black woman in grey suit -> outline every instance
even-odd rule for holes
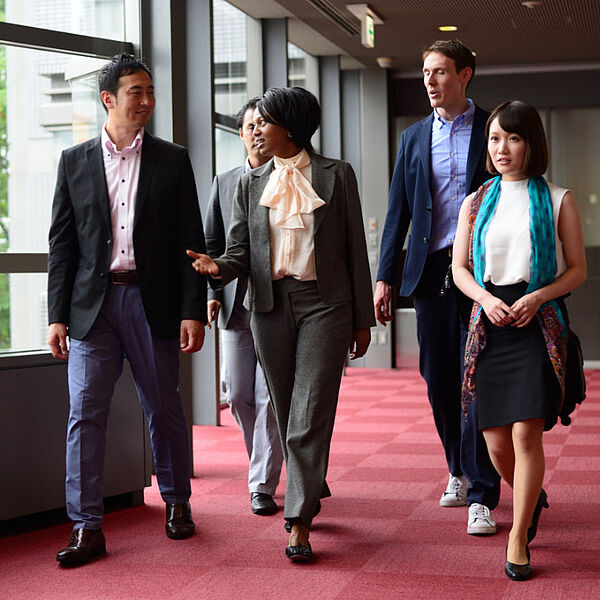
[[[313,152],[310,140],[320,121],[320,108],[315,96],[301,88],[270,88],[259,101],[254,116],[256,140],[262,154],[274,157],[267,164],[242,176],[237,188],[225,254],[215,260],[205,255],[188,252],[197,271],[221,278],[224,284],[240,276],[250,275],[244,306],[252,312],[251,325],[258,356],[264,370],[278,424],[286,463],[287,483],[284,516],[291,532],[285,555],[293,561],[306,561],[312,558],[309,530],[321,498],[331,495],[325,479],[341,377],[348,350],[353,359],[366,353],[370,340],[370,328],[375,322],[370,296],[371,283],[357,183],[352,168],[347,162],[325,158]]]

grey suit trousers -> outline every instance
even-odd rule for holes
[[[273,281],[274,307],[270,312],[252,312],[251,326],[259,359],[263,367],[278,424],[286,465],[287,480],[284,518],[310,527],[319,498],[330,495],[325,479],[327,471],[330,445],[342,373],[353,330],[352,303],[327,305],[320,298],[316,281],[306,282],[285,278]]]

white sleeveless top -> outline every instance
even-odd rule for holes
[[[530,268],[531,246],[529,222],[529,208],[528,179],[517,181],[502,181],[500,194],[496,210],[489,224],[485,242],[486,263],[484,277],[484,282],[490,281],[496,285],[509,285],[530,280]],[[561,241],[558,236],[558,219],[563,197],[567,190],[548,183],[552,203],[555,232],[555,241],[557,260],[557,277],[566,270]]]

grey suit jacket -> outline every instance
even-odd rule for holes
[[[214,178],[208,205],[205,226],[205,234],[207,254],[213,258],[217,258],[225,252],[226,246],[226,235],[231,219],[233,200],[239,179],[245,172],[245,168],[240,166],[218,175]],[[219,280],[213,280],[213,284],[208,291],[208,300],[218,300],[221,304],[218,321],[219,328],[227,328],[235,302],[239,279],[236,279],[224,286]]]
[[[327,304],[353,303],[353,329],[372,327],[375,323],[372,301],[372,289],[358,189],[355,175],[349,163],[311,154],[313,188],[325,204],[314,211],[314,242],[317,283],[321,299]],[[216,260],[221,272],[223,285],[240,276],[249,275],[249,283],[244,305],[249,311],[268,312],[273,309],[273,299],[270,250],[269,209],[258,204],[273,167],[272,161],[242,176],[236,190],[225,254]]]

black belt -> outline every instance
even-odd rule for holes
[[[110,271],[110,279],[111,283],[116,284],[129,284],[137,282],[137,272],[134,270],[130,271],[124,270],[117,271]]]

